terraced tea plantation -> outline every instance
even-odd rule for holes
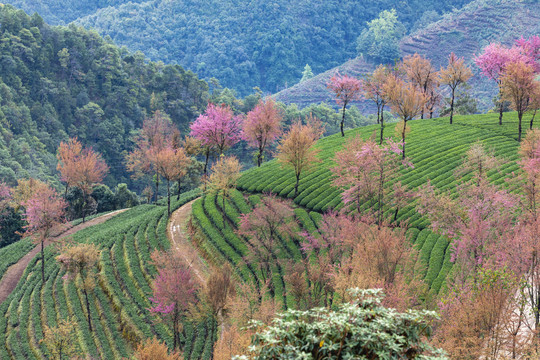
[[[456,116],[454,125],[449,125],[447,118],[428,120],[417,120],[409,122],[411,130],[406,139],[406,154],[414,166],[414,169],[404,169],[398,179],[412,191],[430,179],[433,185],[441,189],[455,191],[457,182],[452,173],[461,162],[465,153],[474,142],[480,141],[495,151],[495,155],[502,157],[508,161],[498,170],[489,174],[490,180],[499,184],[503,183],[507,175],[517,170],[517,120],[515,113],[505,113],[504,126],[498,126],[498,114],[466,116]],[[331,209],[339,209],[343,206],[341,200],[341,191],[331,185],[332,175],[329,169],[333,166],[333,155],[343,147],[344,139],[337,134],[320,140],[317,145],[321,149],[320,156],[322,163],[318,164],[315,170],[300,179],[299,194],[293,201],[306,209],[321,212]],[[245,172],[238,182],[238,189],[248,192],[265,193],[269,192],[290,198],[294,196],[295,179],[291,170],[285,170],[275,161],[271,161],[258,168],[253,168]],[[429,224],[415,212],[413,206],[400,211],[398,221],[408,220],[409,226],[422,229]],[[346,132],[346,139],[360,135],[363,138],[367,138],[380,128],[376,126],[368,126]],[[384,133],[389,136],[394,134],[394,124],[388,124]],[[394,183],[389,183],[385,185],[391,188]]]
[[[75,242],[93,242],[101,248],[98,283],[90,295],[90,314],[94,327],[92,334],[88,329],[84,295],[71,281],[67,281],[55,260],[57,253],[53,245],[46,249],[46,281],[41,283],[39,256],[32,260],[16,288],[0,307],[0,359],[45,359],[51,356],[42,342],[44,325],[55,326],[61,319],[72,318],[78,322],[76,341],[82,352],[96,359],[117,359],[130,357],[134,346],[143,339],[156,336],[172,347],[172,335],[169,328],[149,312],[152,280],[157,274],[149,256],[154,249],[167,249],[170,245],[166,235],[167,211],[165,206],[142,205],[118,215],[103,223],[78,232],[73,237]],[[410,121],[411,130],[407,139],[407,154],[415,168],[403,170],[399,180],[412,191],[429,180],[438,188],[455,192],[457,181],[453,174],[470,145],[479,140],[495,150],[495,154],[507,160],[498,171],[489,173],[492,182],[503,185],[508,175],[517,170],[517,127],[515,114],[505,114],[505,126],[499,126],[497,115],[457,116],[454,125],[447,124],[448,119]],[[250,213],[265,193],[271,192],[285,198],[293,198],[295,180],[291,170],[283,170],[275,160],[249,170],[240,177],[238,189],[227,199],[208,194],[194,202],[192,209],[193,222],[202,235],[198,247],[204,257],[216,265],[230,262],[237,280],[249,283],[260,289],[265,283],[257,265],[246,261],[249,250],[247,239],[237,234],[241,214]],[[293,199],[294,215],[300,229],[296,235],[281,237],[272,252],[272,294],[283,309],[295,306],[287,280],[287,262],[299,263],[307,258],[301,247],[301,231],[316,233],[324,211],[342,208],[341,191],[331,185],[334,153],[342,148],[345,140],[337,134],[318,141],[321,161],[311,173],[301,177],[298,196]],[[413,204],[398,213],[398,222],[408,221],[407,237],[417,249],[415,272],[424,279],[433,295],[440,294],[452,269],[450,245],[448,239],[429,230],[427,220],[416,213]],[[218,332],[217,322],[210,318],[184,322],[182,337],[184,359],[211,359]],[[0,250],[0,276],[34,246],[29,240],[24,240]],[[347,139],[356,136],[369,137],[379,127],[371,126],[346,132]],[[173,210],[201,195],[198,190],[181,195],[180,200],[173,204]],[[386,134],[392,134],[394,125],[387,125]]]
[[[172,347],[171,331],[147,310],[152,305],[148,299],[151,294],[151,282],[157,271],[150,261],[150,254],[155,249],[166,249],[170,246],[166,235],[167,209],[161,206],[142,205],[116,216],[102,224],[80,231],[73,236],[76,242],[92,242],[99,245],[102,250],[99,266],[99,283],[91,294],[90,307],[91,317],[95,328],[93,333],[89,332],[83,294],[74,284],[63,279],[65,273],[61,271],[54,258],[57,254],[52,245],[46,249],[46,280],[44,285],[41,281],[39,255],[30,263],[17,287],[0,307],[0,359],[37,359],[50,358],[46,347],[39,342],[43,335],[43,325],[55,326],[60,319],[74,318],[78,324],[76,341],[83,352],[96,359],[117,359],[130,356],[132,347],[140,340],[156,335]],[[198,323],[185,322],[183,335],[184,351],[187,359],[210,359],[214,342],[217,335],[215,321],[204,320]],[[176,208],[199,196],[198,190],[185,194],[174,204]]]
[[[453,173],[462,160],[465,153],[473,143],[480,141],[493,149],[496,155],[507,160],[498,171],[489,173],[490,180],[498,184],[503,184],[507,176],[517,170],[517,116],[513,113],[506,113],[503,126],[498,126],[498,115],[456,116],[454,125],[448,125],[448,118],[410,121],[411,132],[407,136],[407,155],[414,165],[413,169],[403,170],[399,180],[413,191],[429,179],[438,188],[455,192],[457,183]],[[240,214],[249,212],[262,194],[271,192],[282,197],[293,198],[295,178],[292,170],[285,170],[275,161],[271,161],[258,168],[253,168],[245,172],[240,179],[238,188],[245,194],[235,192],[222,211],[222,200],[207,195],[193,205],[193,215],[206,240],[202,245],[209,258],[215,259],[217,263],[230,262],[236,270],[238,277],[245,281],[254,281],[260,287],[261,281],[257,270],[243,261],[247,253],[246,242],[235,234]],[[296,219],[303,229],[311,232],[316,230],[322,213],[330,209],[340,209],[343,205],[341,199],[341,191],[331,185],[332,175],[329,169],[333,166],[333,155],[343,147],[344,139],[338,134],[320,140],[317,145],[321,150],[320,157],[322,161],[312,172],[301,179],[298,196],[294,198]],[[413,205],[399,211],[398,221],[408,221],[407,236],[415,245],[418,252],[416,269],[435,295],[444,288],[446,279],[452,268],[450,245],[447,238],[434,233],[428,229],[429,222],[415,211]],[[300,238],[283,239],[275,252],[275,258],[280,260],[299,259],[304,256],[300,248]],[[283,277],[284,269],[280,267],[281,261],[276,261],[273,281],[276,298],[286,307],[291,304],[286,295],[289,289]],[[359,135],[366,138],[379,129],[376,125],[347,131],[346,139]],[[393,134],[394,128],[393,124],[386,127],[386,134]],[[392,182],[385,185],[391,188]]]

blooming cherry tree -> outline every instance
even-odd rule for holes
[[[341,133],[344,137],[344,126],[346,106],[352,101],[358,98],[360,94],[360,80],[356,79],[356,78],[345,75],[335,74],[330,80],[327,85],[327,88],[335,94],[336,98],[336,102],[343,105],[342,116],[340,127]]]
[[[532,60],[522,53],[521,48],[516,46],[509,48],[497,43],[492,43],[484,48],[483,53],[474,58],[476,64],[481,70],[482,75],[483,75],[489,79],[496,81],[499,87],[499,97],[500,99],[502,94],[501,90],[502,76],[506,68],[509,63],[522,61],[527,63]],[[499,100],[499,125],[502,125],[503,111],[503,102]]]
[[[41,262],[42,278],[43,284],[45,283],[44,246],[45,242],[50,238],[52,230],[65,223],[65,211],[67,204],[57,193],[54,189],[47,187],[33,195],[30,199],[23,204],[26,210],[24,216],[27,222],[25,235],[33,237],[35,241],[41,245]]]
[[[394,179],[402,162],[400,158],[402,151],[401,144],[389,140],[387,146],[380,146],[371,139],[364,141],[358,137],[350,140],[342,151],[336,153],[335,160],[337,166],[331,169],[335,177],[332,184],[343,189],[342,197],[344,204],[353,204],[358,212],[362,212],[363,205],[367,204],[368,209],[375,209],[376,222],[380,226],[383,222],[383,212],[389,189],[384,185]]]
[[[204,152],[206,157],[204,172],[206,175],[209,157],[211,152],[214,151],[218,154],[222,154],[228,149],[240,141],[243,119],[241,115],[235,116],[232,110],[229,106],[224,104],[220,105],[209,103],[205,113],[200,115],[190,127],[191,130],[190,135],[199,140],[205,148]]]
[[[196,296],[197,290],[196,283],[193,277],[191,268],[185,264],[184,260],[178,252],[170,251],[166,253],[153,254],[153,259],[158,269],[158,274],[153,283],[153,295],[149,300],[155,304],[149,310],[154,313],[158,314],[172,322],[173,332],[173,347],[176,351],[180,345],[180,327],[182,314],[188,310],[191,305],[198,301]]]
[[[266,148],[276,141],[281,133],[281,126],[282,116],[279,109],[276,104],[272,99],[268,99],[265,101],[260,100],[254,109],[248,113],[243,124],[242,137],[246,142],[247,140],[249,146],[257,150],[257,166],[261,166]]]

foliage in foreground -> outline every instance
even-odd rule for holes
[[[437,318],[437,313],[430,311],[418,311],[410,310],[404,313],[400,313],[393,309],[385,308],[381,304],[384,295],[380,289],[371,289],[365,290],[353,289],[349,291],[354,298],[353,302],[341,304],[335,311],[324,308],[317,308],[306,311],[289,310],[273,321],[272,325],[255,335],[250,351],[253,355],[237,357],[237,359],[328,359],[349,359],[353,358],[374,359],[447,359],[443,352],[430,346],[425,338],[430,330],[431,321]]]

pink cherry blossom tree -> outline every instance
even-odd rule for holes
[[[211,152],[215,152],[219,155],[223,154],[225,151],[240,141],[243,119],[241,115],[235,116],[232,110],[229,106],[224,104],[220,105],[209,103],[205,113],[200,115],[190,127],[191,130],[190,135],[199,140],[204,147],[204,151],[206,158],[204,169],[204,173],[206,176],[208,162]]]
[[[492,43],[484,48],[483,53],[475,57],[474,61],[481,70],[482,75],[483,75],[489,79],[496,81],[499,88],[499,125],[502,125],[503,111],[504,104],[501,97],[502,94],[501,90],[502,76],[505,71],[506,67],[509,63],[523,61],[521,62],[530,63],[532,59],[523,54],[521,47],[516,46],[509,48],[497,43]]]
[[[326,87],[335,94],[336,98],[336,102],[343,105],[342,118],[340,128],[342,136],[344,136],[344,126],[346,106],[352,101],[358,98],[360,94],[360,89],[361,83],[358,79],[344,75],[343,76],[338,73],[331,78]]]
[[[527,40],[522,37],[516,41],[516,45],[520,48],[522,53],[526,55],[531,61],[531,65],[533,66],[535,73],[540,73],[540,36],[536,35],[532,35]]]
[[[294,218],[294,212],[290,205],[285,201],[280,199],[273,195],[269,195],[262,198],[260,203],[256,205],[253,211],[249,213],[240,215],[240,224],[237,231],[238,234],[247,238],[248,251],[247,261],[258,267],[260,273],[263,286],[267,285],[272,297],[274,294],[273,273],[273,269],[278,260],[277,258],[280,248],[279,244],[280,238],[290,236],[296,232],[297,224]]]
[[[197,300],[197,287],[196,282],[193,277],[192,271],[178,252],[169,251],[165,253],[154,253],[152,257],[159,273],[153,282],[153,295],[149,300],[155,304],[149,311],[158,314],[172,323],[173,333],[173,346],[174,350],[178,349],[180,345],[180,331],[181,317]]]
[[[270,98],[265,101],[260,100],[256,107],[248,113],[243,124],[242,137],[243,140],[247,141],[249,146],[256,149],[257,162],[257,166],[260,167],[264,158],[264,154],[267,147],[277,140],[281,133],[281,127],[282,115],[274,100]]]
[[[372,139],[365,141],[358,137],[350,140],[342,151],[336,153],[335,160],[337,166],[331,169],[335,177],[333,181],[333,185],[343,189],[342,198],[345,204],[353,204],[357,211],[361,214],[365,203],[368,211],[373,210],[379,227],[383,222],[383,213],[387,200],[389,188],[384,186],[390,181],[394,180],[402,163],[408,166],[412,166],[408,161],[403,162],[400,158],[402,152],[401,143],[397,143],[389,139],[385,146],[380,146]],[[404,206],[400,201],[399,206]]]
[[[417,206],[419,213],[426,215],[431,222],[431,226],[434,230],[451,238],[453,250],[452,261],[458,264],[464,279],[471,275],[476,276],[480,267],[496,257],[500,249],[506,246],[502,243],[512,231],[518,203],[517,198],[506,190],[490,183],[485,173],[491,164],[495,166],[496,162],[484,152],[484,156],[479,153],[486,150],[479,144],[475,144],[467,154],[460,171],[456,172],[456,176],[463,176],[457,186],[455,196],[448,192],[439,191],[429,182],[420,188],[417,194],[419,201]]]
[[[59,196],[55,190],[48,186],[36,193],[27,201],[23,205],[25,209],[24,217],[27,222],[25,235],[34,238],[34,241],[41,245],[41,257],[42,283],[45,284],[45,271],[44,244],[50,238],[52,230],[65,223],[65,210],[68,204]]]

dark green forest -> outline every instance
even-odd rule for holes
[[[56,153],[59,143],[71,137],[78,137],[83,144],[102,154],[111,171],[104,182],[112,189],[123,182],[139,193],[148,181],[132,179],[125,166],[125,154],[133,149],[133,140],[144,119],[158,109],[168,114],[184,136],[188,133],[188,126],[206,107],[208,101],[228,104],[238,113],[247,113],[257,102],[261,94],[253,94],[238,100],[230,89],[216,87],[209,93],[207,83],[178,65],[165,65],[161,62],[151,62],[140,52],[132,53],[109,42],[94,31],[89,31],[73,24],[66,26],[48,26],[38,14],[29,16],[9,5],[0,6],[0,142],[0,179],[13,186],[17,179],[34,177],[60,186],[56,169]],[[312,113],[327,123],[327,134],[336,133],[338,113],[326,104],[313,105],[301,110],[293,104],[283,108],[286,123]],[[375,121],[362,116],[354,106],[347,114],[347,122],[352,127],[364,125]],[[233,152],[249,167],[252,163],[251,154],[240,145]]]
[[[59,184],[52,176],[56,171],[56,150],[60,142],[76,136],[87,146],[91,146],[103,156],[110,168],[106,183],[112,186],[122,182],[131,183],[123,162],[125,151],[132,148],[132,135],[141,125],[144,118],[154,110],[159,109],[169,114],[174,124],[185,131],[188,124],[207,106],[208,85],[194,74],[177,65],[149,62],[142,53],[131,53],[105,40],[94,31],[89,31],[75,25],[64,27],[52,27],[45,24],[42,18],[35,14],[31,16],[8,5],[1,5],[0,10],[0,97],[0,178],[12,185],[17,178],[33,177]]]
[[[180,64],[205,79],[217,78],[223,86],[235,89],[241,97],[250,94],[253,87],[258,86],[265,92],[274,93],[301,80],[304,66],[308,63],[316,74],[332,68],[357,55],[356,39],[366,27],[366,23],[377,17],[382,10],[396,9],[399,19],[407,30],[418,28],[421,23],[466,4],[469,0],[429,1],[424,0],[342,1],[330,1],[316,0],[293,2],[282,0],[269,1],[210,0],[202,7],[198,1],[171,1],[159,0],[126,2],[118,0],[83,2],[71,0],[63,1],[8,0],[29,12],[38,11],[48,21],[55,23],[74,21],[88,28],[94,28],[103,35],[109,35],[118,45],[125,45],[133,51],[141,50],[152,60]]]

